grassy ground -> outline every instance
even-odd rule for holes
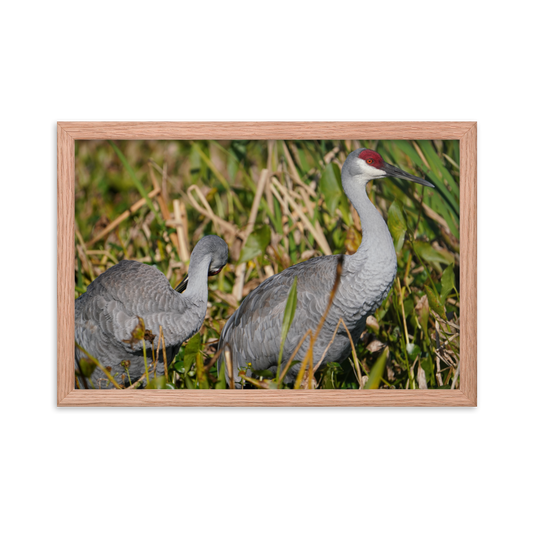
[[[170,371],[171,388],[212,388],[225,386],[209,363],[222,326],[244,297],[268,276],[313,256],[355,252],[361,241],[361,225],[340,186],[340,169],[348,153],[361,146],[377,150],[387,162],[435,183],[435,190],[393,179],[375,180],[369,187],[369,197],[387,220],[397,249],[398,277],[388,297],[370,320],[353,356],[342,364],[330,363],[315,375],[318,388],[359,388],[363,386],[387,388],[458,388],[460,290],[459,283],[459,143],[455,141],[419,141],[124,141],[76,141],[76,297],[83,293],[92,279],[122,259],[131,259],[157,265],[175,287],[185,274],[191,249],[204,234],[216,234],[224,238],[230,248],[230,262],[210,283],[208,312],[202,330],[182,348]],[[361,380],[356,369],[360,364]]]

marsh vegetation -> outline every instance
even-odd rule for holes
[[[219,378],[213,359],[221,329],[245,296],[265,279],[294,264],[319,255],[355,253],[362,239],[360,220],[341,188],[340,174],[342,164],[351,151],[362,146],[377,150],[388,163],[433,182],[435,190],[393,179],[374,180],[368,187],[369,197],[387,221],[397,252],[398,274],[388,297],[369,320],[352,356],[342,363],[327,363],[310,380],[300,379],[297,386],[325,388],[457,388],[459,384],[460,297],[459,276],[459,143],[455,141],[382,141],[76,141],[76,298],[101,273],[124,258],[156,265],[175,287],[186,274],[191,249],[203,235],[218,234],[230,247],[229,265],[209,281],[209,299],[207,315],[201,330],[184,345],[170,366],[168,377],[151,378],[150,387],[187,388],[225,388],[225,380]],[[279,386],[271,376],[257,376],[248,386]],[[87,362],[77,377],[89,379],[94,363],[87,354]]]

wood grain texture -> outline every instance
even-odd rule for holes
[[[461,330],[460,350],[461,366],[461,384],[460,389],[471,402],[472,407],[477,405],[477,127],[475,123],[460,140],[460,268],[461,306],[460,316]]]
[[[76,140],[107,139],[115,140],[152,139],[217,139],[330,139],[335,140],[358,139],[460,139],[472,126],[473,122],[61,122],[57,124]]]
[[[477,406],[477,398],[477,145],[476,122],[262,122],[197,122],[59,122],[58,127],[58,284],[58,340],[57,367],[58,373],[57,406],[312,406]],[[74,390],[74,192],[74,141],[80,139],[348,139],[460,139],[460,160],[461,312],[461,390],[378,390],[374,391],[320,390],[309,391],[299,390],[268,391],[262,390],[226,391],[176,390]]]
[[[396,406],[413,407],[472,406],[471,400],[461,391],[439,390],[334,390],[257,390],[247,389],[245,390],[209,390],[205,391],[197,390],[75,390],[63,399],[60,406],[130,406],[143,407],[154,406],[165,407],[180,406],[261,407],[286,407],[291,406],[306,407],[349,406],[372,407],[389,407]]]
[[[75,163],[75,141],[64,129],[58,126],[57,135],[57,149],[58,153],[57,174],[57,189],[58,193],[57,204],[57,320],[57,395],[58,405],[74,388],[74,301],[73,297],[75,288],[74,281],[75,244],[74,239],[74,219]]]

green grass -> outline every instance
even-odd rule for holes
[[[210,360],[214,353],[213,346],[225,322],[246,295],[267,277],[310,257],[332,253],[354,253],[361,242],[360,222],[340,186],[340,168],[348,153],[360,146],[376,149],[388,162],[434,183],[435,190],[395,179],[374,180],[368,195],[387,221],[397,249],[398,275],[389,296],[377,310],[357,346],[355,355],[342,364],[330,363],[318,371],[315,377],[318,388],[421,388],[459,388],[460,380],[456,370],[459,359],[460,293],[459,278],[459,141],[146,141],[76,141],[76,298],[101,273],[124,257],[156,265],[175,286],[187,271],[187,251],[183,249],[176,224],[174,201],[178,199],[186,214],[183,235],[189,253],[203,234],[219,234],[230,246],[230,262],[209,284],[209,304],[206,320],[198,335],[183,346],[169,373],[172,388],[224,388]],[[146,203],[100,240],[90,242],[110,223],[141,199]],[[151,199],[147,196],[157,186],[163,191]],[[270,380],[261,375],[260,387]],[[387,361],[379,356],[388,350]]]

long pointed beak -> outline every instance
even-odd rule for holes
[[[188,281],[188,275],[186,275],[180,283],[176,286],[175,290],[180,293],[184,292],[187,287]]]
[[[382,168],[387,174],[387,176],[395,177],[406,180],[414,182],[429,187],[434,188],[434,185],[427,181],[419,177],[410,174],[385,162]]]

